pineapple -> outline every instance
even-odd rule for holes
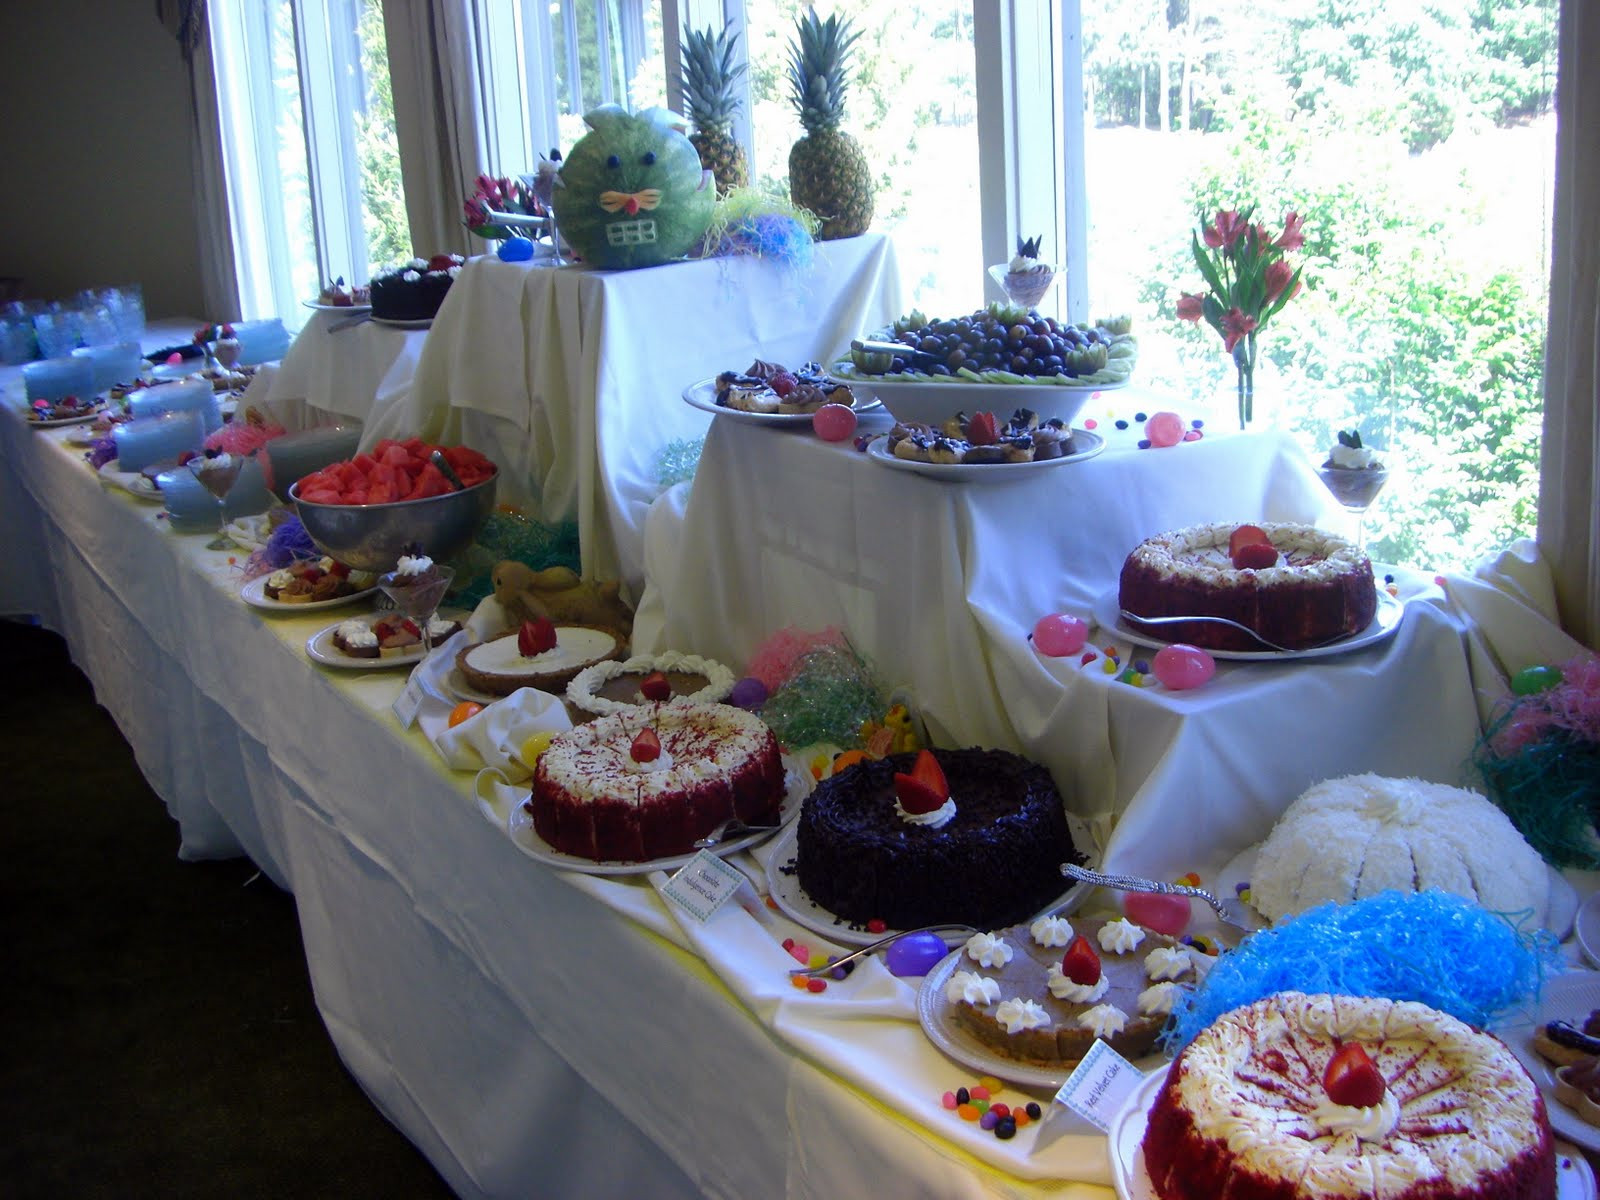
[[[746,69],[745,63],[733,64],[738,34],[730,38],[726,30],[719,33],[709,28],[703,33],[689,32],[681,52],[683,67],[682,92],[686,113],[696,128],[689,138],[698,153],[703,167],[712,171],[720,198],[734,188],[746,186],[750,175],[744,149],[731,133],[731,123],[738,105],[733,88]]]
[[[859,235],[869,227],[873,212],[873,177],[858,142],[839,128],[842,118],[849,51],[860,34],[852,32],[849,21],[830,16],[825,23],[810,9],[797,20],[798,41],[789,43],[791,96],[806,132],[792,147],[789,158],[790,190],[792,202],[811,211],[822,221],[817,237],[828,240]]]

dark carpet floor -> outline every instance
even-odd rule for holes
[[[11,1198],[257,1197],[426,1198],[451,1195],[427,1161],[375,1109],[339,1061],[314,1006],[292,897],[277,889],[248,862],[180,863],[176,825],[142,778],[124,741],[53,633],[0,620],[0,653],[7,684],[0,692],[0,780],[4,780],[0,867],[0,1195]]]

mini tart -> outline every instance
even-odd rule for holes
[[[457,654],[457,666],[464,678],[476,689],[496,695],[508,695],[524,687],[559,693],[583,670],[619,656],[625,649],[624,643],[614,631],[600,627],[581,625],[556,625],[557,645],[552,649],[531,657],[522,655],[518,647],[518,634],[513,632],[492,640],[467,646]]]
[[[1573,1063],[1560,1067],[1555,1073],[1554,1095],[1557,1101],[1573,1111],[1586,1123],[1595,1126],[1600,1126],[1600,1104],[1573,1078],[1585,1067],[1584,1063]]]
[[[636,655],[625,660],[611,659],[580,670],[567,686],[566,700],[577,708],[600,716],[632,711],[641,705],[650,704],[639,692],[639,684],[643,677],[655,672],[665,674],[672,689],[671,699],[703,704],[720,702],[730,694],[735,682],[732,671],[722,664],[697,656],[668,651],[660,655]]]

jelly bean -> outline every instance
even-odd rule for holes
[[[1156,678],[1167,687],[1173,690],[1186,690],[1198,687],[1209,681],[1216,672],[1216,661],[1209,652],[1201,648],[1180,643],[1164,647],[1154,655],[1153,670]]]
[[[887,929],[887,925],[885,921],[880,918],[873,918],[867,922],[867,928],[869,932],[876,934],[884,933]]]
[[[764,897],[764,902],[767,908],[774,911],[778,911],[779,906],[774,898],[769,894]]]
[[[1097,420],[1093,418],[1084,419],[1083,427],[1088,430],[1092,431],[1097,428],[1098,424]]]
[[[1148,660],[1140,659],[1133,662],[1133,669],[1141,674],[1151,674],[1151,667]]]
[[[1145,423],[1145,436],[1152,446],[1164,448],[1176,445],[1181,441],[1186,431],[1182,419],[1178,414],[1168,411],[1161,411],[1150,416]]]
[[[798,990],[805,990],[807,986],[807,979],[802,976],[794,975],[790,977],[791,986]]]
[[[1040,618],[1035,624],[1032,634],[1034,644],[1040,653],[1053,657],[1061,657],[1077,653],[1083,649],[1087,641],[1089,627],[1087,622],[1077,617],[1061,613],[1054,613]]]
[[[970,1089],[970,1095],[973,1100],[987,1100],[991,1097],[992,1093],[990,1089],[982,1084],[980,1084]]]
[[[829,956],[820,952],[815,952],[810,955],[806,965],[811,968],[815,968],[827,965],[830,961]]]
[[[785,937],[781,944],[783,949],[787,952],[792,952],[795,943],[794,939],[790,937]]]
[[[1011,1110],[1008,1105],[1004,1103],[997,1102],[990,1105],[990,1111],[1001,1117],[1009,1115]]]
[[[804,965],[809,963],[810,954],[809,948],[803,944],[797,943],[789,948],[789,953],[799,962]]]
[[[1113,675],[1118,671],[1119,667],[1116,659],[1108,657],[1104,660],[1103,667],[1104,673]]]
[[[957,1106],[957,1100],[954,1092],[946,1090],[943,1094],[941,1102],[943,1107],[948,1110],[954,1110]]]
[[[1198,431],[1203,428],[1205,423],[1203,419],[1195,418],[1190,423],[1193,429]]]
[[[851,437],[855,432],[857,421],[856,412],[849,405],[829,403],[823,405],[814,412],[812,422],[814,430],[822,439],[831,442],[839,442]]]
[[[1203,436],[1201,432],[1195,428],[1184,433],[1182,441],[1187,442],[1192,442],[1200,440]]]
[[[1088,650],[1083,653],[1080,661],[1082,665],[1087,665],[1098,657],[1094,650]]]
[[[1514,694],[1520,696],[1529,696],[1545,691],[1560,684],[1563,678],[1561,670],[1554,666],[1541,665],[1526,667],[1516,673],[1511,680],[1511,689]]]
[[[970,1103],[970,1093],[968,1088],[964,1087],[959,1087],[956,1093],[958,1104],[964,1105]]]
[[[1196,872],[1190,871],[1179,877],[1175,882],[1189,886],[1199,886],[1202,880]]]
[[[1113,644],[1102,647],[1102,651],[1106,656],[1114,659],[1119,657],[1120,652],[1117,646]]]
[[[821,993],[828,987],[828,983],[826,979],[814,977],[808,980],[806,986],[808,991],[812,993]]]
[[[926,976],[950,951],[941,938],[931,932],[917,932],[902,936],[891,943],[885,954],[885,965],[890,973],[898,977]]]
[[[1015,1137],[1017,1130],[1017,1125],[1015,1121],[1008,1118],[997,1122],[994,1131],[996,1137],[1001,1140],[1009,1140]]]
[[[1042,1116],[1042,1107],[1036,1102],[1030,1102],[1026,1105],[1025,1112],[1028,1117],[1033,1120],[1039,1120]]]
[[[978,1082],[980,1086],[984,1087],[991,1096],[994,1094],[1003,1090],[1003,1083],[999,1078],[991,1075],[981,1076]]]
[[[1121,430],[1125,430],[1129,428],[1129,422],[1123,419],[1117,419],[1114,424],[1116,429]]]
[[[993,1131],[999,1122],[999,1117],[991,1110],[980,1113],[979,1124],[981,1128],[987,1131]]]
[[[1147,414],[1141,411],[1136,413],[1134,419],[1138,423],[1143,423],[1149,419]]]
[[[1016,1128],[1020,1130],[1025,1127],[1030,1123],[1030,1119],[1024,1111],[1017,1110],[1011,1115],[1011,1119]]]
[[[960,1104],[956,1110],[961,1119],[968,1121],[977,1121],[980,1115],[977,1109],[971,1104]]]
[[[1147,438],[1145,439],[1140,439],[1137,444],[1138,449],[1144,450],[1152,448],[1152,442]]]

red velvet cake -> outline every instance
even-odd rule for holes
[[[1239,526],[1228,524],[1196,526],[1146,539],[1126,558],[1119,580],[1119,607],[1140,617],[1205,616],[1226,618],[1255,630],[1271,642],[1290,649],[1315,647],[1364,630],[1376,614],[1377,592],[1370,560],[1354,543],[1303,524],[1266,524],[1244,528],[1262,531],[1270,544],[1268,565],[1240,567],[1229,543]],[[1145,626],[1154,637],[1232,652],[1270,649],[1245,633],[1209,622],[1192,622]]]
[[[731,706],[677,700],[600,718],[559,734],[539,758],[526,808],[540,837],[558,851],[599,861],[637,862],[692,852],[694,842],[731,817],[756,825],[777,822],[784,796],[784,773],[775,736],[757,717]]]
[[[1226,1014],[1196,1037],[1172,1065],[1151,1112],[1142,1146],[1145,1162],[1159,1200],[1547,1200],[1556,1193],[1555,1160],[1544,1103],[1536,1086],[1503,1042],[1437,1010],[1414,1002],[1282,992]]]

